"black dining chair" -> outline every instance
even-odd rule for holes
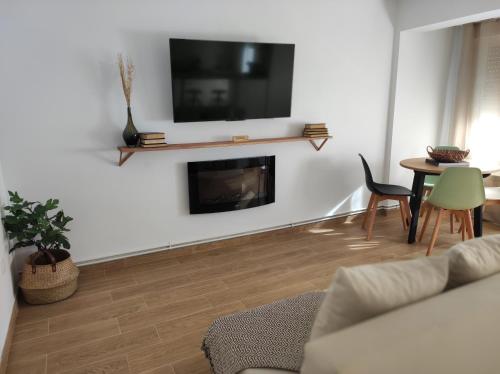
[[[367,229],[367,240],[371,240],[372,236],[377,207],[379,202],[386,200],[394,200],[399,201],[400,212],[404,230],[408,229],[411,215],[408,199],[412,194],[411,190],[399,185],[383,184],[374,182],[371,171],[368,164],[363,156],[359,154],[362,161],[365,174],[366,185],[371,193],[371,196],[367,207],[362,225],[363,229]]]

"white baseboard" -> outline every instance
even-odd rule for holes
[[[76,262],[76,265],[81,266],[106,262],[158,252],[166,250],[176,249],[193,245],[205,244],[223,240],[231,239],[249,235],[262,233],[289,228],[335,219],[346,217],[363,213],[365,209],[313,219],[265,228],[261,229],[242,232],[230,235],[220,236],[201,240],[171,244],[159,247],[133,251],[112,256],[109,256],[97,259]],[[378,210],[389,210],[397,208],[399,205],[378,206]]]

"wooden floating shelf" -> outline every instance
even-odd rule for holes
[[[263,144],[289,142],[309,141],[317,151],[321,150],[327,141],[332,138],[331,136],[310,138],[301,136],[295,136],[293,137],[263,138],[259,139],[251,139],[244,141],[235,142],[230,140],[230,141],[201,142],[195,143],[165,144],[165,146],[149,148],[121,146],[117,148],[120,152],[120,157],[118,165],[121,166],[134,154],[140,152],[150,152],[167,151],[188,149],[203,148],[228,147],[246,145]],[[319,146],[315,141],[320,141]]]

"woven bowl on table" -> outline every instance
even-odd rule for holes
[[[77,289],[79,270],[73,262],[68,252],[61,250],[53,251],[57,261],[54,266],[52,264],[32,265],[32,260],[34,256],[33,254],[24,265],[19,285],[22,290],[25,301],[30,304],[46,304],[55,302],[66,299],[75,293]]]
[[[455,163],[463,161],[469,154],[470,150],[445,149],[436,149],[430,146],[427,146],[427,152],[431,158],[438,162],[447,163]]]

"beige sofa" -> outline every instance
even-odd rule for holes
[[[440,294],[436,296],[387,313],[331,334],[306,344],[304,364],[301,373],[306,374],[352,374],[356,373],[387,374],[439,373],[441,374],[500,373],[500,272],[489,277]],[[272,369],[246,369],[240,374],[293,374],[292,372]]]

